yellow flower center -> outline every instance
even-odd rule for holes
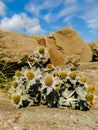
[[[39,50],[40,55],[41,54],[45,52],[45,48],[44,47],[40,47]]]
[[[64,70],[63,72],[60,72],[59,75],[60,79],[62,80],[66,78],[67,74]]]
[[[16,76],[19,77],[21,76],[21,71],[19,70],[18,69],[15,73]]]
[[[48,64],[47,67],[48,69],[52,69],[52,64]]]
[[[94,93],[95,89],[95,86],[91,85],[92,86],[88,86],[87,91],[93,93]]]
[[[45,85],[49,87],[53,84],[53,80],[52,77],[48,76],[49,77],[46,77],[45,81]]]
[[[20,100],[20,96],[18,95],[16,95],[12,97],[12,101],[13,100],[15,104],[18,104]]]
[[[25,52],[20,55],[23,57],[28,57],[28,53]]]
[[[76,77],[76,72],[74,71],[72,72],[71,72],[69,76],[71,77],[69,78],[75,79]]]
[[[70,88],[71,86],[71,85],[67,83],[65,84],[66,88]]]
[[[61,86],[56,86],[55,89],[57,91],[61,90]]]
[[[81,82],[85,83],[86,81],[86,77],[81,77],[80,80]]]
[[[32,80],[34,77],[35,76],[33,72],[29,71],[28,73],[27,71],[27,75],[26,73],[28,80]]]
[[[94,94],[88,93],[86,96],[87,101],[88,101],[92,102],[94,99]]]
[[[79,59],[73,59],[72,62],[73,64],[77,64],[79,61]]]
[[[14,81],[13,83],[12,81],[12,86],[16,88],[18,86],[18,82]]]

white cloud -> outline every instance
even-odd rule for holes
[[[70,24],[71,21],[73,17],[73,15],[69,15],[71,16],[67,16],[64,20],[65,23]]]
[[[4,0],[2,1],[9,2],[13,2],[15,0]]]
[[[23,33],[24,31],[26,34],[33,35],[41,35],[45,32],[41,27],[38,19],[37,18],[33,18],[33,19],[28,17],[25,13],[21,13],[19,14],[15,14],[10,18],[5,17],[1,20],[0,25],[0,29],[8,31],[14,31],[15,33],[15,31]]]
[[[13,18],[9,18],[5,17],[1,20],[0,26],[0,29],[9,30],[7,31],[12,31],[16,30],[17,31],[21,29],[24,23],[24,22],[21,17],[22,16],[20,16],[16,14],[11,17]]]
[[[62,0],[44,0],[46,1],[42,4],[43,8],[48,8],[57,7],[64,1]]]
[[[6,7],[6,6],[1,0],[0,3],[0,15],[3,16],[5,15]]]
[[[30,3],[26,5],[25,8],[26,10],[36,16],[39,16],[40,11],[41,7],[42,6],[35,5]]]
[[[95,6],[92,6],[87,9],[86,12],[85,11],[81,17],[87,24],[88,27],[92,29],[94,29],[98,28],[98,13],[97,15],[98,9],[98,4],[95,4]]]
[[[51,18],[51,13],[47,13],[49,14],[47,14],[42,18],[47,22],[49,22]]]
[[[96,30],[95,29],[92,29],[88,31],[94,35],[97,34]]]
[[[41,27],[40,25],[36,25],[30,28],[27,28],[27,32],[28,34],[37,35],[43,35],[45,32]]]
[[[94,18],[96,19],[90,19],[86,21],[88,25],[88,27],[94,29],[98,28],[98,17]]]
[[[67,15],[73,14],[78,10],[78,6],[74,5],[70,6],[69,6],[62,10],[58,13],[57,18],[60,18],[64,16],[69,16]]]
[[[49,13],[44,16],[43,17],[44,20],[48,23],[52,22],[54,20],[54,16],[50,13]]]
[[[30,2],[25,6],[25,10],[33,14],[34,15],[39,16],[41,11],[45,9],[48,9],[57,7],[64,1],[62,0],[41,0],[43,1],[35,0],[36,1],[30,0]],[[42,3],[39,3],[40,2]]]
[[[75,0],[65,0],[65,3],[69,4],[74,3],[77,1]]]
[[[96,1],[97,0],[86,0],[87,3],[92,3]]]

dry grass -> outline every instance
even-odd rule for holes
[[[45,37],[43,36],[30,36],[31,38],[37,40],[37,41]]]

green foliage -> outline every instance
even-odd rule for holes
[[[2,30],[0,30],[0,32],[5,32]]]
[[[9,87],[9,83],[13,80],[13,76],[14,76],[16,70],[19,69],[19,71],[21,67],[25,65],[25,64],[21,62],[22,63],[11,63],[8,61],[0,61],[0,88],[2,88],[8,90],[10,86]]]
[[[37,41],[43,38],[42,36],[30,36],[31,38],[37,40]]]
[[[11,81],[11,77],[10,79],[9,76],[8,76],[10,72],[10,70],[12,66],[9,66],[7,62],[2,61],[1,63],[0,61],[0,88],[6,88],[6,84]]]

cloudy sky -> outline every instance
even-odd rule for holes
[[[0,0],[0,30],[3,30],[16,32],[23,33],[29,35],[46,35],[50,33],[51,32],[55,31],[64,27],[69,26],[76,30],[85,41],[94,41],[98,40],[98,0]]]

